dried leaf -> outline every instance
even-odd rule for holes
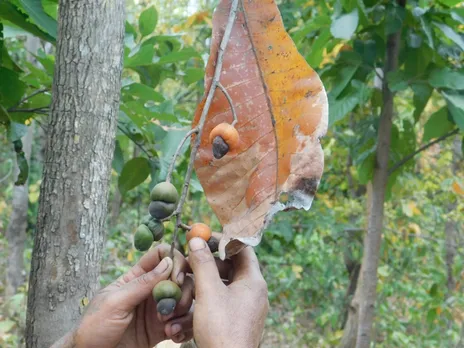
[[[238,116],[236,127],[240,135],[239,149],[229,152],[219,160],[214,158],[209,137],[211,130],[220,123],[233,121],[231,107],[222,91],[217,89],[207,117],[195,163],[196,172],[209,203],[223,226],[223,235],[219,248],[221,259],[235,254],[246,245],[256,246],[261,240],[263,230],[277,211],[296,209],[309,210],[322,174],[324,158],[319,139],[326,133],[328,121],[328,103],[326,93],[322,83],[315,71],[309,67],[286,32],[276,3],[271,0],[241,0],[232,32],[225,54],[220,82],[229,94]],[[213,18],[213,33],[210,58],[206,70],[205,83],[207,92],[211,84],[219,48],[228,18],[231,0],[224,0],[218,5]],[[197,110],[193,126],[197,125],[205,102],[204,98]]]

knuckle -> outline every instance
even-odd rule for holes
[[[137,281],[140,285],[145,286],[149,284],[150,284],[151,277],[150,277],[148,273],[146,273],[137,278]]]
[[[215,263],[214,259],[211,253],[205,248],[193,252],[194,257],[193,259],[196,264],[202,264],[214,262]]]

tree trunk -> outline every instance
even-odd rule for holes
[[[61,0],[59,4],[57,51],[50,120],[48,127],[48,137],[41,189],[37,226],[31,268],[27,315],[26,342],[28,347],[48,347],[72,328],[80,316],[84,299],[93,297],[99,285],[100,262],[104,241],[104,231],[107,208],[111,167],[118,114],[123,51],[124,21],[124,0],[81,0],[77,1]]]
[[[6,232],[6,236],[8,243],[8,253],[7,266],[6,287],[5,292],[6,296],[11,296],[15,294],[19,286],[23,284],[25,280],[24,257],[24,249],[26,238],[28,207],[29,200],[28,193],[28,180],[24,185],[18,186],[14,186],[13,191],[12,206],[12,210]],[[33,123],[28,127],[28,131],[22,140],[25,157],[30,165],[31,152],[34,130]],[[15,181],[20,169],[15,164]]]
[[[453,275],[454,260],[457,253],[458,235],[458,223],[455,219],[449,218],[445,225],[445,257],[447,269],[447,298],[451,297],[456,286],[456,282]],[[456,136],[453,143],[453,147],[452,151],[453,155],[452,164],[452,171],[455,176],[458,175],[458,172],[462,158],[461,143],[460,136]],[[457,201],[449,203],[447,209],[449,214],[456,209]]]
[[[401,39],[401,27],[397,32],[388,36],[387,40],[386,55],[384,68],[383,91],[383,108],[379,122],[376,159],[376,164],[372,184],[372,196],[370,213],[368,219],[368,229],[364,241],[364,245],[361,275],[362,280],[360,290],[359,313],[359,322],[358,326],[356,348],[369,348],[371,340],[371,335],[374,317],[375,302],[376,300],[377,272],[383,224],[385,195],[388,178],[388,169],[392,124],[394,109],[394,95],[390,90],[386,78],[389,72],[396,71],[398,67],[398,61]],[[398,4],[404,8],[406,0],[399,0]]]

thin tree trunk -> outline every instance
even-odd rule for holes
[[[29,199],[28,189],[29,179],[25,184],[20,186],[14,186],[13,192],[12,207],[13,207],[6,233],[8,244],[8,253],[7,268],[6,287],[5,292],[6,296],[10,296],[16,293],[18,287],[24,283],[26,277],[24,265],[24,250],[26,238],[27,222]],[[36,54],[40,46],[40,39],[29,34],[26,40],[25,47],[30,54],[27,55],[27,60],[33,64],[37,64],[37,59],[31,54]],[[25,157],[31,169],[30,161],[31,157],[32,144],[34,135],[34,122],[28,128],[28,132],[22,140]],[[19,174],[19,169],[16,164],[15,172]]]
[[[6,287],[5,292],[6,296],[11,296],[15,294],[19,286],[23,284],[25,280],[24,257],[24,250],[26,238],[28,207],[29,198],[28,195],[28,180],[24,185],[18,186],[14,186],[13,190],[12,207],[12,212],[10,216],[9,223],[6,232],[6,236],[8,243],[8,253],[7,266]],[[32,145],[34,130],[33,123],[28,128],[27,134],[23,137],[22,142],[26,160],[30,163]],[[19,173],[19,168],[15,165],[16,177]]]
[[[447,269],[447,298],[451,297],[456,286],[456,282],[453,275],[454,260],[457,252],[458,236],[458,224],[456,220],[449,218],[445,225],[445,257]],[[462,159],[461,142],[460,136],[456,136],[453,143],[453,147],[452,151],[453,155],[452,162],[452,171],[454,175],[458,174],[460,163]],[[447,209],[449,214],[456,209],[457,202],[450,202]]]
[[[380,119],[378,131],[378,136],[376,158],[376,165],[374,172],[372,187],[372,197],[370,213],[368,220],[368,229],[364,241],[364,247],[361,274],[362,282],[359,311],[359,322],[358,326],[356,348],[369,348],[372,336],[372,330],[375,308],[377,280],[378,282],[377,272],[383,224],[385,195],[388,178],[388,169],[391,135],[392,123],[394,111],[394,95],[390,90],[386,78],[383,79],[383,108]],[[401,36],[401,29],[395,33],[388,36],[387,40],[386,55],[383,76],[387,76],[389,72],[396,71],[398,67],[398,59],[400,50]],[[398,0],[400,6],[405,7],[406,0]]]
[[[124,0],[81,0],[77,1],[61,0],[59,4],[57,51],[50,121],[48,127],[48,138],[39,205],[38,219],[31,268],[27,315],[26,342],[28,347],[48,347],[71,329],[81,315],[83,300],[94,295],[99,286],[100,261],[104,242],[104,230],[106,217],[110,175],[118,113],[122,64],[124,25]]]

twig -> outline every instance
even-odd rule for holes
[[[454,130],[436,139],[425,145],[424,145],[412,153],[406,156],[391,167],[388,173],[389,176],[394,172],[400,167],[406,163],[416,155],[421,152],[427,149],[433,145],[444,140],[449,137],[459,132],[459,129],[454,129]]]
[[[37,95],[48,91],[49,90],[48,88],[44,88],[36,91],[20,100],[17,104],[11,107],[10,109],[14,109],[16,108],[23,103],[28,100]],[[10,111],[9,109],[8,111]]]
[[[153,157],[145,148],[144,146],[131,138],[130,134],[128,134],[118,123],[118,129],[125,135],[130,139],[131,139],[136,146],[138,146],[141,151],[145,153],[150,161],[152,161]]]
[[[234,120],[232,123],[232,126],[236,126],[235,125],[238,121],[238,119],[236,111],[231,98],[229,94],[222,84],[219,82],[216,84],[223,93],[228,101],[231,108]]]
[[[221,43],[219,47],[215,71],[203,110],[197,127],[198,129],[198,133],[195,139],[194,145],[191,151],[189,163],[185,179],[181,196],[176,210],[174,214],[176,215],[176,222],[173,239],[170,252],[171,258],[173,258],[175,245],[175,241],[177,238],[178,229],[181,222],[181,213],[189,190],[189,186],[194,165],[195,158],[201,142],[201,138],[206,118],[213,99],[213,97],[219,82],[224,58],[224,53],[231,35],[233,25],[235,21],[238,4],[238,0],[232,0],[228,21],[224,33]]]
[[[189,231],[191,230],[191,226],[181,223],[180,222],[179,227],[184,230]]]
[[[184,137],[178,146],[172,159],[169,167],[166,179],[167,182],[171,182],[172,174],[172,173],[174,169],[176,160],[180,153],[180,152],[186,141],[189,138],[194,134],[198,134],[198,127],[195,127],[195,128],[189,131]]]
[[[8,112],[12,113],[15,112],[30,112],[40,114],[48,115],[49,113],[49,108],[47,107],[43,107],[39,108],[30,108],[22,109],[10,108],[9,107]]]

